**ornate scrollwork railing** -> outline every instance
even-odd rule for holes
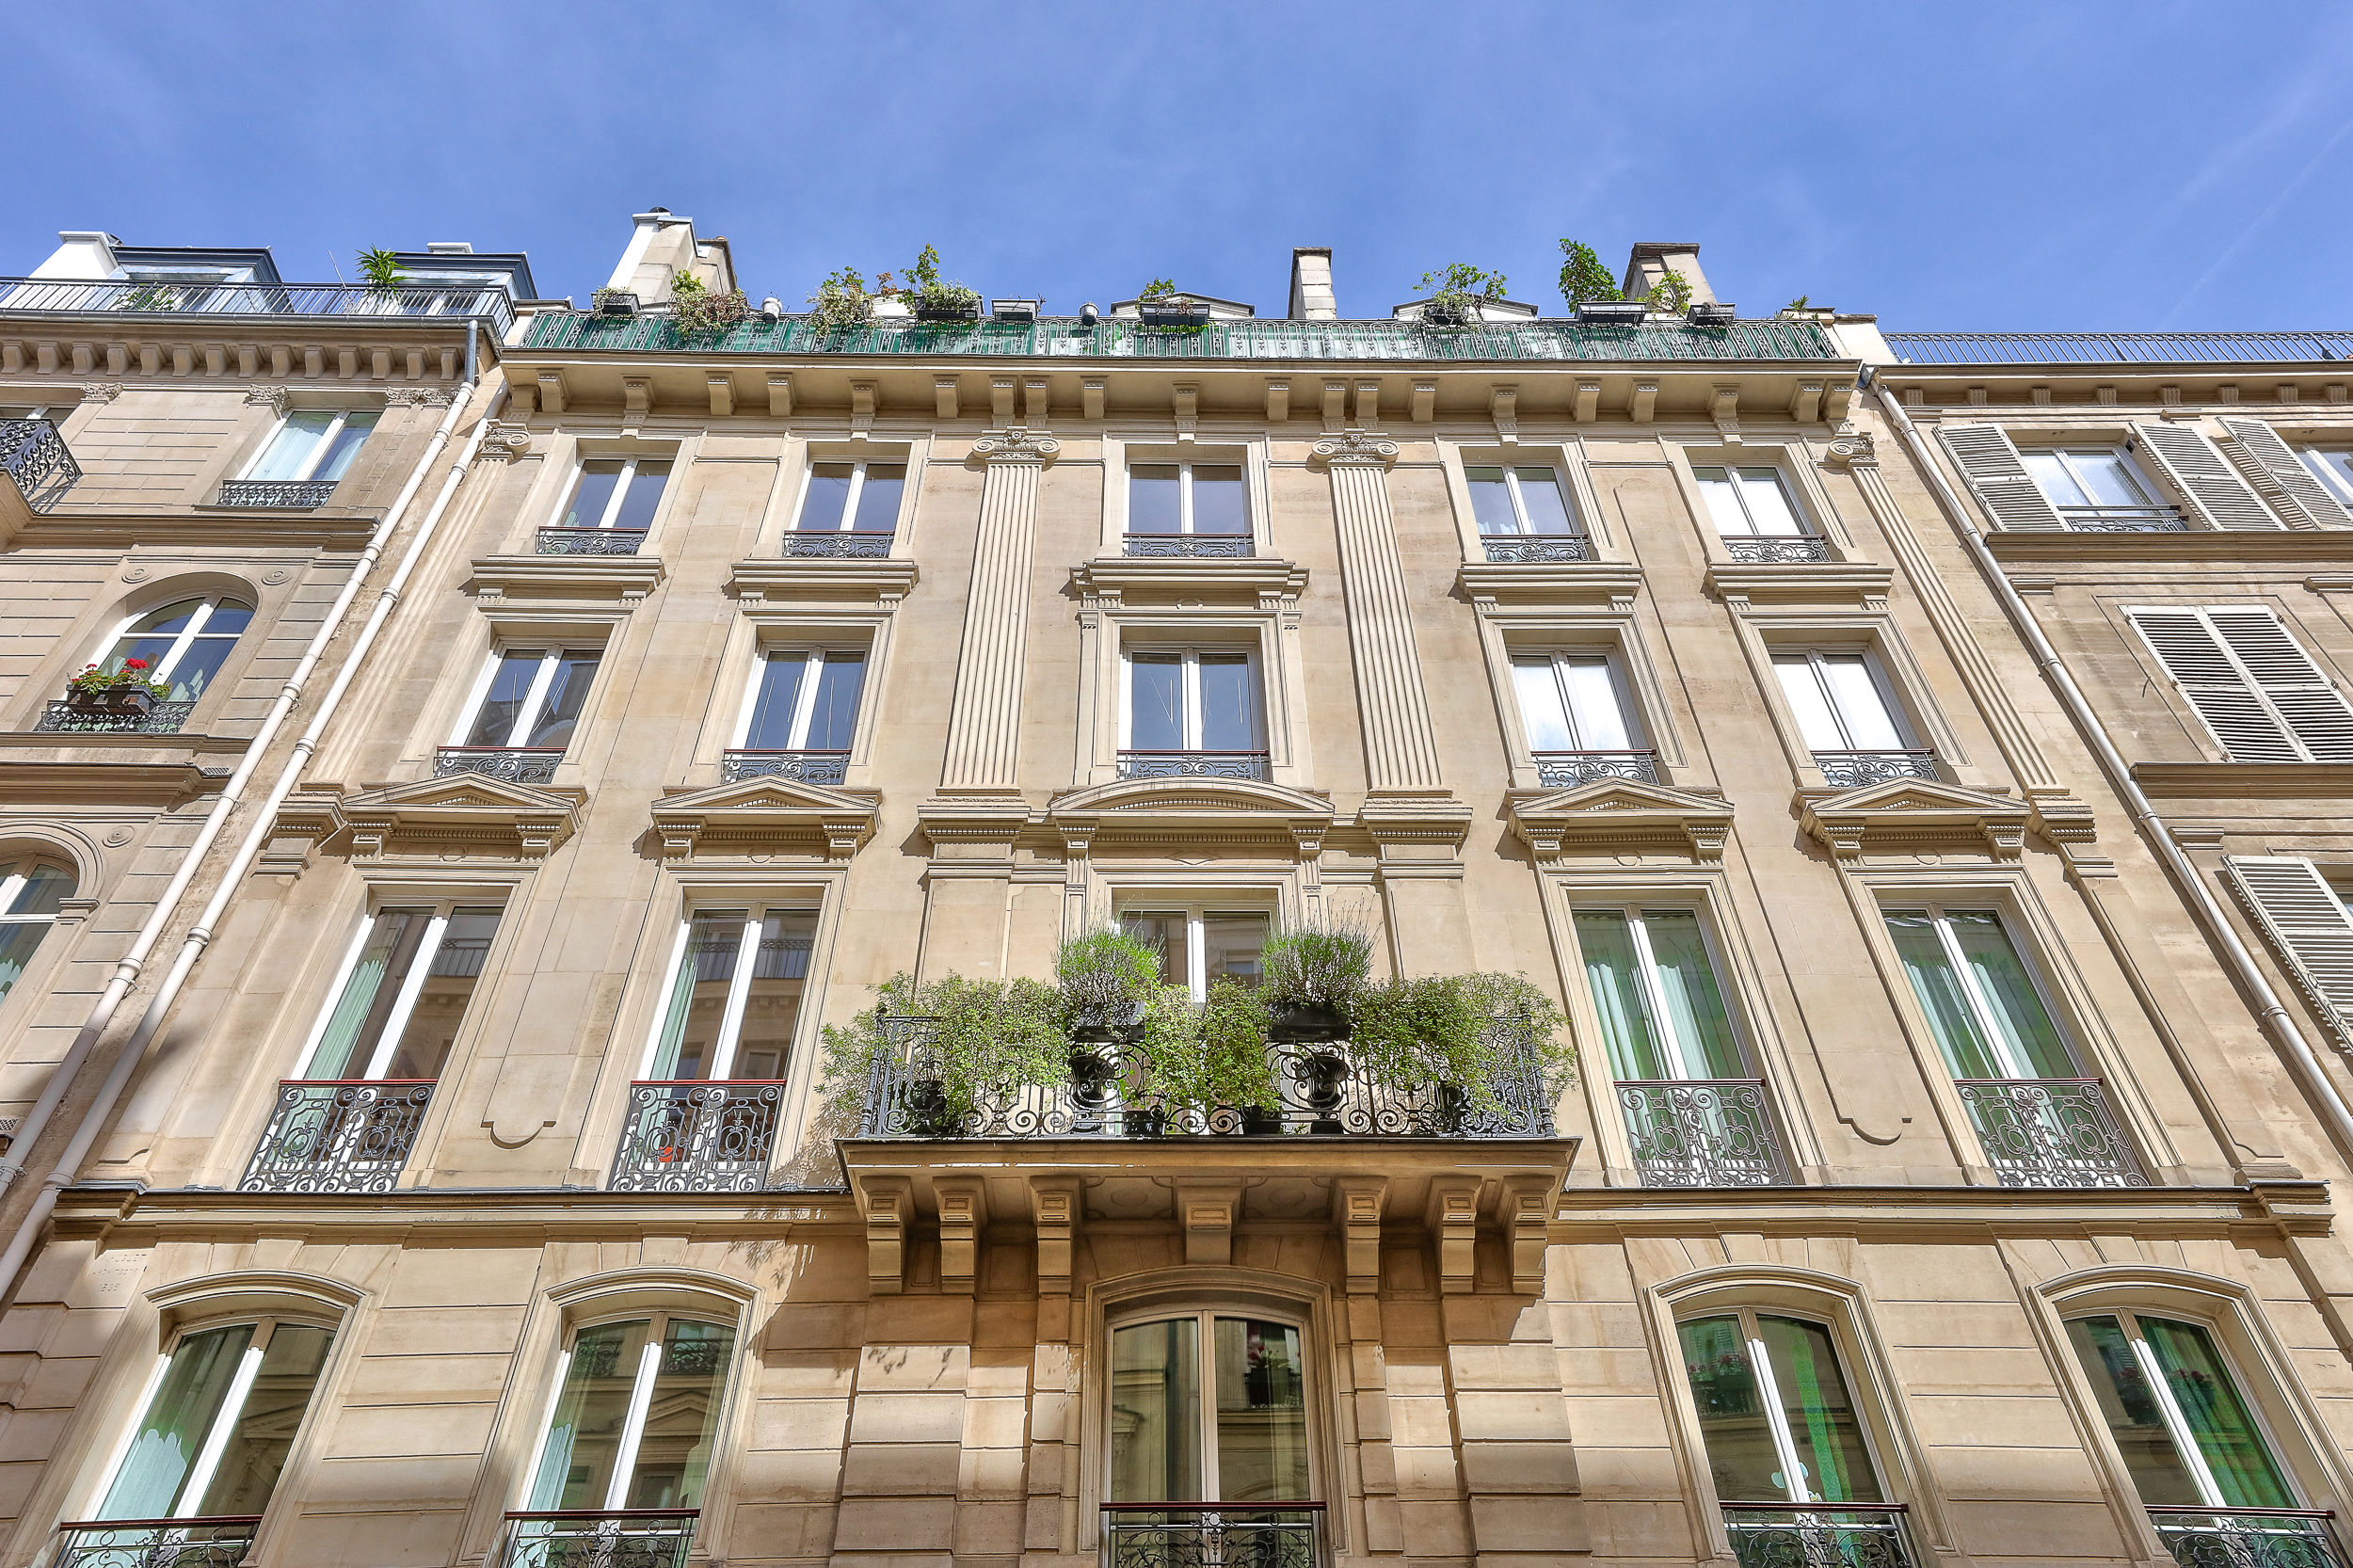
[[[1582,535],[1481,535],[1484,558],[1491,563],[1541,564],[1582,562],[1593,559],[1591,541]]]
[[[2148,1183],[2126,1138],[2115,1123],[2100,1080],[1959,1080],[1956,1086],[1991,1163],[2007,1188],[2136,1188]]]
[[[1323,1560],[1321,1539],[1323,1503],[1256,1504],[1171,1503],[1104,1504],[1101,1511],[1104,1568],[1317,1568]]]
[[[30,511],[45,513],[82,477],[82,471],[53,423],[46,419],[0,420],[0,471],[15,482]]]
[[[258,1515],[221,1515],[184,1518],[76,1522],[60,1525],[60,1551],[53,1568],[234,1568],[248,1554],[262,1518]]]
[[[1730,559],[1748,564],[1786,564],[1824,562],[1830,558],[1826,539],[1808,536],[1726,536],[1723,542]]]
[[[1658,781],[1656,751],[1647,750],[1538,752],[1532,754],[1542,788],[1568,788],[1609,777],[1655,783]]]
[[[968,1116],[953,1116],[945,1102],[927,1018],[895,1017],[883,1020],[898,1048],[873,1064],[867,1090],[863,1135],[875,1138],[1183,1137],[1348,1135],[1472,1139],[1552,1136],[1552,1087],[1538,1068],[1526,1024],[1513,1019],[1498,1023],[1509,1064],[1481,1093],[1465,1086],[1433,1081],[1392,1082],[1377,1078],[1354,1059],[1347,1042],[1268,1045],[1276,1103],[1261,1106],[1179,1104],[1147,1093],[1141,1056],[1128,1045],[1074,1046],[1069,1079],[1050,1085],[1006,1081],[982,1086]]]
[[[328,504],[338,483],[333,480],[232,480],[223,482],[215,504],[223,507],[247,508],[315,509]]]
[[[194,700],[153,703],[147,711],[82,708],[67,701],[50,701],[33,728],[38,733],[115,733],[170,734],[179,732],[197,705]]]
[[[1817,751],[1812,754],[1829,788],[1846,790],[1903,778],[1934,780],[1939,776],[1933,749],[1907,749],[1872,751]]]
[[[758,1192],[767,1187],[783,1084],[768,1080],[648,1080],[631,1084],[628,1114],[607,1186],[614,1191],[664,1192]]]
[[[695,1509],[648,1510],[510,1512],[504,1515],[508,1530],[500,1561],[503,1568],[684,1568],[699,1512]]]
[[[789,778],[813,784],[840,785],[846,776],[850,754],[847,750],[729,749],[722,754],[722,782],[732,783],[757,777]]]
[[[783,535],[781,552],[784,556],[798,558],[880,559],[889,556],[895,536],[893,532],[867,530],[810,531],[790,530]]]
[[[545,555],[598,555],[624,556],[637,554],[647,533],[644,529],[559,526],[537,529],[535,537],[535,553]]]
[[[435,750],[435,776],[476,774],[508,782],[531,784],[551,782],[565,752],[562,747],[442,746]]]
[[[1119,775],[1122,778],[1211,777],[1264,781],[1270,776],[1270,755],[1263,751],[1205,751],[1122,750],[1118,755]]]
[[[280,1083],[275,1112],[239,1187],[246,1192],[386,1193],[392,1191],[410,1152],[436,1085],[431,1080],[288,1080]]]
[[[2331,1511],[2214,1509],[2172,1506],[2149,1509],[2155,1531],[2181,1568],[2347,1568],[2329,1528]]]
[[[1125,536],[1125,555],[1138,558],[1248,558],[1254,555],[1253,539],[1248,535],[1187,535],[1128,533]]]
[[[1647,1186],[1701,1188],[1781,1185],[1788,1182],[1785,1156],[1760,1080],[1621,1080],[1617,1091],[1638,1171]]]
[[[2068,529],[2076,532],[2119,533],[2153,532],[2186,532],[2187,524],[2177,507],[2167,505],[2141,506],[2061,506],[2057,508]]]
[[[1908,1537],[1903,1505],[1818,1504],[1754,1504],[1727,1502],[1721,1505],[1736,1559],[1742,1568],[1912,1568],[1917,1560]]]

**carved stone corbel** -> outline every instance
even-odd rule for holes
[[[1382,1217],[1390,1179],[1381,1176],[1340,1176],[1334,1183],[1333,1211],[1342,1239],[1348,1291],[1353,1295],[1376,1295],[1379,1287]]]
[[[1068,1296],[1071,1288],[1076,1229],[1080,1210],[1080,1187],[1079,1178],[1072,1176],[1032,1176],[1029,1180],[1035,1237],[1035,1253],[1040,1294]]]
[[[1181,1182],[1175,1187],[1178,1220],[1184,1238],[1186,1262],[1190,1265],[1228,1266],[1231,1261],[1232,1230],[1239,1208],[1241,1189],[1239,1183],[1200,1184]]]
[[[1518,390],[1516,386],[1494,388],[1490,399],[1490,411],[1499,443],[1507,445],[1517,444],[1516,400]]]
[[[943,1293],[970,1295],[976,1288],[981,1239],[987,1222],[985,1188],[980,1176],[936,1176],[932,1185],[937,1204],[940,1243],[939,1282]]]
[[[1501,1201],[1501,1218],[1512,1264],[1513,1289],[1520,1294],[1539,1295],[1543,1294],[1549,1223],[1554,1204],[1554,1184],[1548,1177],[1514,1176],[1505,1177]]]
[[[870,1176],[858,1187],[866,1205],[866,1227],[869,1260],[869,1288],[871,1293],[894,1295],[903,1292],[906,1238],[913,1208],[912,1182],[907,1176]]]
[[[1424,1224],[1433,1240],[1439,1263],[1441,1294],[1467,1293],[1475,1289],[1475,1248],[1479,1204],[1482,1183],[1477,1176],[1439,1176],[1432,1179]]]
[[[851,426],[853,439],[864,438],[870,434],[876,415],[878,400],[878,384],[872,380],[851,383],[852,408]]]
[[[560,415],[566,412],[568,399],[563,373],[557,369],[544,369],[537,372],[536,377],[538,388],[539,408],[548,414]]]
[[[624,404],[623,425],[640,424],[650,414],[650,376],[626,376],[622,378]]]

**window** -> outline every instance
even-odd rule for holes
[[[2010,940],[1999,914],[1993,910],[1930,908],[1888,911],[1884,918],[1893,941],[1949,1070],[1960,1080],[2040,1080],[2077,1078],[2078,1068],[2037,983]]]
[[[1179,463],[1137,463],[1130,466],[1128,531],[1132,536],[1204,536],[1246,538],[1250,533],[1249,511],[1241,464]]]
[[[1694,911],[1629,906],[1622,909],[1578,909],[1574,916],[1576,933],[1614,1077],[1621,1081],[1740,1079],[1745,1076],[1741,1048],[1720,987],[1708,937]]]
[[[2269,609],[2254,606],[2141,608],[2129,611],[2129,618],[2231,760],[2239,762],[2353,761],[2353,714],[2332,681],[2314,664]]]
[[[2353,506],[2353,449],[2306,447],[2297,453],[2304,465],[2341,505]]]
[[[585,458],[580,467],[558,525],[567,528],[615,530],[641,534],[649,528],[674,467],[671,461],[632,458]]]
[[[1479,530],[1482,536],[1528,535],[1568,536],[1580,533],[1556,469],[1547,466],[1465,466],[1465,472]]]
[[[1110,1472],[1106,1500],[1115,1503],[1221,1501],[1240,1504],[1308,1501],[1313,1498],[1302,1330],[1284,1321],[1203,1312],[1116,1326],[1112,1331],[1109,1381]]]
[[[2040,488],[2070,526],[2079,527],[2104,520],[2171,520],[2176,514],[2171,506],[2161,505],[2125,452],[2108,446],[2022,450],[2019,457]]]
[[[1716,1496],[1722,1502],[1879,1503],[1885,1502],[1865,1428],[1845,1378],[1830,1327],[1817,1321],[1742,1308],[1737,1312],[1679,1322],[1680,1344]]]
[[[451,744],[472,748],[563,750],[572,735],[600,662],[600,648],[506,648],[495,653],[478,685],[470,718],[463,720]]]
[[[1805,744],[1820,761],[1832,757],[1849,763],[1857,753],[1881,758],[1913,753],[1913,742],[1887,680],[1871,657],[1860,651],[1776,652],[1772,664]],[[1928,754],[1922,749],[1902,772],[1928,776]],[[1825,762],[1825,777],[1844,788],[1831,767]],[[1854,782],[1877,781],[1863,776]]]
[[[1123,715],[1124,751],[1131,757],[1165,758],[1175,754],[1219,754],[1263,759],[1254,655],[1243,651],[1182,651],[1130,652],[1128,700]]]
[[[1726,537],[1750,536],[1798,537],[1808,534],[1777,467],[1764,465],[1731,467],[1695,466],[1692,471],[1718,532]]]
[[[852,463],[822,462],[811,465],[795,527],[799,531],[851,531],[888,535],[896,531],[907,470],[906,463],[861,461]]]
[[[1196,998],[1206,997],[1210,981],[1228,978],[1255,990],[1263,979],[1262,952],[1270,932],[1270,916],[1263,912],[1222,910],[1196,904],[1184,907],[1140,907],[1122,910],[1121,924],[1131,935],[1161,953],[1161,984],[1187,986]]]
[[[696,910],[680,927],[670,967],[671,984],[649,1047],[647,1079],[650,1081],[719,1080],[781,1081],[806,986],[816,925],[814,910],[738,908]]]
[[[169,701],[193,701],[201,696],[251,620],[253,607],[234,599],[216,596],[179,601],[130,618],[110,641],[103,664],[108,672],[120,671],[130,659],[143,660],[150,678],[169,682]]]
[[[185,1333],[160,1361],[150,1382],[139,1419],[115,1464],[96,1517],[107,1520],[181,1519],[259,1514],[264,1511],[317,1386],[333,1337],[331,1330],[306,1323],[267,1318]]]
[[[1542,782],[1547,786],[1574,784],[1606,775],[1657,780],[1651,753],[1639,747],[1640,731],[1632,718],[1633,708],[1615,661],[1604,652],[1516,653],[1511,660],[1513,680],[1531,752],[1537,760]]]
[[[77,883],[73,872],[62,865],[36,858],[14,860],[0,876],[0,997],[6,997],[22,975],[44,936],[56,922],[64,899],[72,895]]]
[[[304,1054],[303,1077],[312,1080],[437,1080],[476,988],[502,913],[495,907],[427,905],[383,909],[363,928],[344,962],[335,1002],[320,1018]]]
[[[555,1392],[533,1464],[529,1506],[533,1511],[655,1509],[699,1509],[711,1465],[735,1337],[733,1327],[659,1313],[651,1318],[580,1327],[562,1357]]]
[[[2299,1506],[2285,1473],[2209,1331],[2199,1324],[2124,1311],[2071,1320],[2066,1330],[2143,1505],[2246,1509],[2285,1509]],[[2290,1555],[2281,1561],[2329,1561],[2324,1556]]]
[[[771,648],[763,654],[735,737],[736,750],[848,751],[855,732],[866,663],[864,650]]]
[[[238,477],[250,481],[306,481],[331,482],[344,477],[380,416],[373,411],[312,410],[287,414],[267,444]]]

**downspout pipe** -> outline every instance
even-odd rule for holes
[[[277,810],[297,782],[328,723],[422,558],[491,424],[505,404],[505,388],[496,392],[451,465],[440,489],[315,712],[271,788],[254,812],[250,828],[221,873],[219,882],[97,1094],[85,1112],[56,1168],[50,1172],[0,1256],[0,1302],[8,1299],[64,1189],[72,1182],[135,1075],[163,1020],[205,948],[249,866],[269,839]],[[465,395],[453,401],[453,416],[475,388],[470,378]],[[474,369],[469,338],[469,374]]]
[[[2243,989],[2254,1001],[2263,1028],[2275,1041],[2297,1080],[2318,1109],[2341,1156],[2353,1160],[2353,1112],[2240,936],[2204,878],[2181,849],[2056,650],[2003,571],[1967,509],[1899,404],[1873,377],[1870,390],[2006,613],[2155,854],[2175,881]]]
[[[473,318],[468,325],[465,376],[449,408],[404,486],[368,540],[334,602],[243,754],[167,885],[66,1052],[10,1142],[10,1153],[31,1154],[170,921],[205,857],[236,809],[261,760],[299,701],[325,651],[341,629],[369,573],[378,562],[476,392],[477,339],[486,318]],[[24,1173],[20,1159],[0,1159],[0,1192],[6,1192]]]

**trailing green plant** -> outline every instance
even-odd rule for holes
[[[736,290],[715,292],[692,273],[680,273],[673,277],[671,287],[671,321],[678,331],[687,336],[704,336],[723,333],[748,318],[749,309],[744,293]]]
[[[371,289],[379,292],[390,292],[408,282],[408,277],[401,268],[395,252],[381,248],[372,248],[357,252],[357,265],[364,280]]]
[[[924,1077],[936,1075],[938,1120],[950,1128],[966,1124],[987,1096],[1018,1086],[1057,1084],[1067,1081],[1069,1044],[1061,1023],[1061,997],[1055,988],[1032,979],[990,980],[950,975],[918,984],[903,971],[875,988],[876,1004],[845,1026],[828,1026],[824,1032],[824,1073],[831,1094],[865,1096],[876,1063],[888,1060],[900,1046],[884,1025],[889,1016],[925,1018],[927,1034],[916,1070]]]
[[[845,266],[829,275],[808,298],[814,325],[831,330],[863,325],[872,318],[873,298],[878,295],[896,292],[886,285],[870,294],[865,279],[856,268]]]
[[[1175,296],[1177,292],[1172,280],[1163,278],[1151,280],[1139,294],[1139,300],[1159,299]]]
[[[1160,987],[1161,955],[1157,950],[1117,924],[1095,927],[1064,942],[1057,952],[1055,968],[1065,1023],[1073,1028],[1125,1025]]]
[[[1261,960],[1264,971],[1263,997],[1273,1007],[1327,1007],[1348,1011],[1370,984],[1371,938],[1366,921],[1357,916],[1328,913],[1283,930],[1264,943]]]
[[[637,300],[633,291],[610,287],[601,287],[592,291],[590,297],[590,310],[600,314],[606,302],[613,299],[628,299],[633,307]]]
[[[1244,1108],[1274,1106],[1278,1098],[1268,1051],[1269,1019],[1265,1001],[1258,992],[1227,977],[1212,980],[1201,1010],[1201,1061],[1197,1104]]]
[[[1549,998],[1523,976],[1485,973],[1394,979],[1369,989],[1356,1005],[1351,1048],[1358,1065],[1376,1080],[1399,1086],[1437,1083],[1465,1091],[1469,1107],[1487,1111],[1497,1104],[1496,1082],[1505,1076],[1534,1071],[1541,1090],[1547,1097],[1573,1077],[1575,1054],[1560,1038],[1565,1020]]]
[[[119,301],[117,308],[128,311],[173,311],[179,307],[179,292],[169,285],[152,281],[133,285]]]
[[[1138,1037],[1128,1048],[1128,1058],[1138,1073],[1132,1089],[1139,1100],[1172,1112],[1211,1104],[1204,1040],[1204,1012],[1185,985],[1157,984],[1144,1000]]]
[[[980,298],[979,292],[959,282],[942,280],[936,247],[927,244],[902,279],[894,282],[890,273],[881,273],[875,293],[894,295],[905,301],[910,309],[941,311],[954,309],[976,312]]]
[[[1679,273],[1668,268],[1652,285],[1645,297],[1652,310],[1681,315],[1689,310],[1692,296],[1692,287],[1689,280]]]
[[[1618,301],[1624,297],[1616,280],[1593,248],[1583,242],[1563,238],[1559,242],[1566,259],[1561,270],[1559,283],[1561,294],[1571,307],[1589,302]]]
[[[1489,272],[1468,264],[1456,263],[1423,274],[1417,286],[1434,290],[1425,308],[1425,320],[1433,314],[1475,323],[1481,320],[1480,301],[1505,299],[1505,276],[1498,272]]]

